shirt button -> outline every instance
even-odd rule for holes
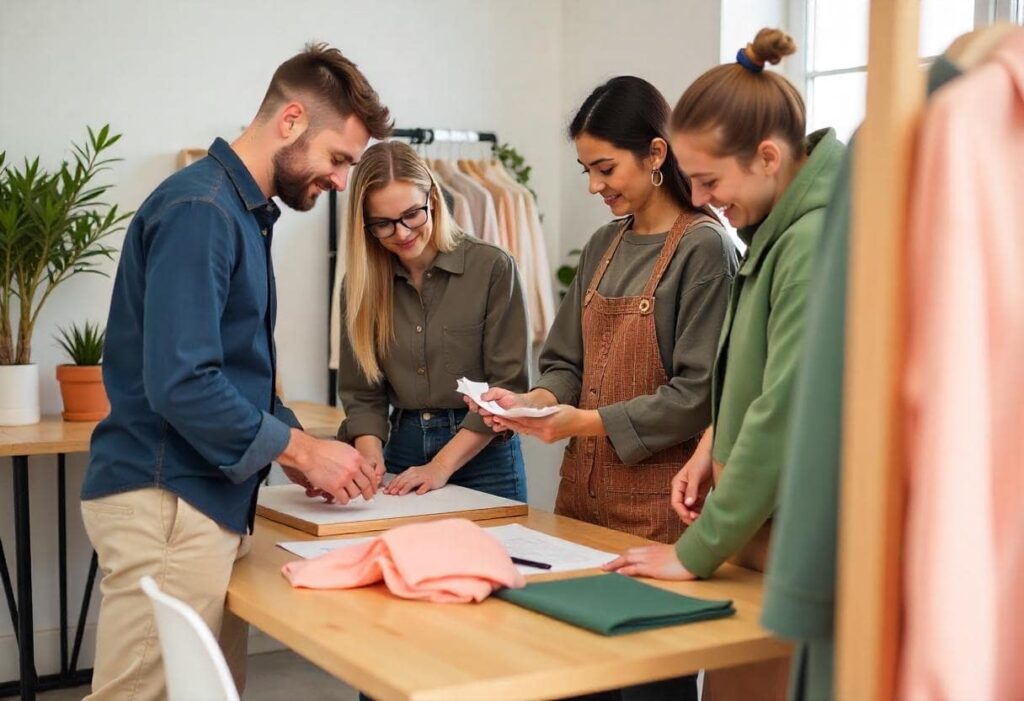
[[[416,371],[418,375],[422,375],[421,376],[425,374],[425,368],[421,366],[422,367],[417,367]]]
[[[427,279],[432,277],[432,273],[433,272],[429,271],[426,274]]]
[[[422,333],[423,329],[424,328],[420,325],[416,325],[415,328],[416,332],[418,333]]]
[[[423,412],[422,417],[423,421],[427,421],[431,420],[432,416],[433,415],[429,412]]]
[[[265,237],[266,235],[267,237],[267,229],[263,228],[265,229],[261,229],[261,235]]]

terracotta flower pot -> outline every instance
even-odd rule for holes
[[[62,415],[65,421],[97,421],[105,417],[111,410],[102,380],[102,366],[89,366],[59,365],[56,369],[56,376],[60,386],[64,409]]]

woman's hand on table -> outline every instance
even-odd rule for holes
[[[385,494],[394,495],[405,495],[415,490],[416,494],[421,495],[444,486],[454,471],[449,468],[435,458],[426,465],[411,467],[404,471],[393,479],[383,490]]]
[[[374,484],[375,489],[380,489],[382,485],[386,467],[383,455],[382,441],[377,436],[367,435],[362,435],[354,438],[354,446],[360,453],[365,461],[373,470],[376,480]]]
[[[659,544],[657,545],[643,546],[629,549],[612,561],[601,566],[603,570],[631,576],[643,576],[657,579],[683,581],[697,579],[697,576],[687,570],[679,560],[674,545]]]

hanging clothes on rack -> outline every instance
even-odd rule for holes
[[[462,195],[467,201],[475,235],[486,242],[499,245],[499,236],[497,216],[493,201],[483,186],[454,167],[450,161],[439,159],[432,159],[431,164],[432,169],[443,177],[448,186],[454,191]]]
[[[1020,603],[1019,583],[1024,577],[1024,524],[1018,504],[1024,485],[1021,468],[1024,451],[1024,376],[1016,359],[1024,356],[1024,322],[1015,311],[1024,306],[1024,287],[1014,269],[1024,258],[1024,242],[1014,225],[1024,213],[1014,184],[1024,181],[1024,30],[1014,30],[982,71],[957,79],[968,66],[941,56],[929,71],[929,93],[936,95],[925,111],[911,191],[908,358],[903,387],[910,485],[905,554],[906,577],[901,607],[906,628],[897,698],[928,699],[977,698],[1024,698],[1024,672],[1015,659],[1024,644],[1024,606]],[[807,342],[794,401],[794,419],[766,583],[763,623],[774,633],[798,641],[791,687],[791,699],[834,698],[833,676],[837,515],[839,496],[850,199],[849,162],[828,210],[826,248],[821,251],[807,323]]]
[[[1024,699],[1024,668],[1019,661],[1024,642],[1024,601],[1021,596],[1024,537],[1021,504],[1024,484],[1024,282],[1020,269],[1024,258],[1024,202],[1019,191],[1024,179],[1024,29],[1012,28],[978,66],[935,94],[925,111],[917,141],[909,220],[907,361],[903,381],[903,424],[907,442],[908,496],[905,532],[903,611],[904,632],[897,697],[919,699]]]

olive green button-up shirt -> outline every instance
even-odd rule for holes
[[[408,410],[466,408],[461,395],[456,392],[457,380],[463,376],[522,393],[529,388],[528,328],[525,295],[515,262],[505,250],[467,235],[453,251],[439,253],[423,278],[421,292],[413,286],[409,273],[394,259],[394,316],[395,338],[388,356],[380,361],[384,378],[378,382],[369,382],[355,360],[347,330],[345,288],[342,284],[338,393],[346,415],[337,437],[348,442],[361,435],[374,435],[387,442],[389,406]],[[492,433],[477,414],[470,412],[460,426],[481,433]]]

